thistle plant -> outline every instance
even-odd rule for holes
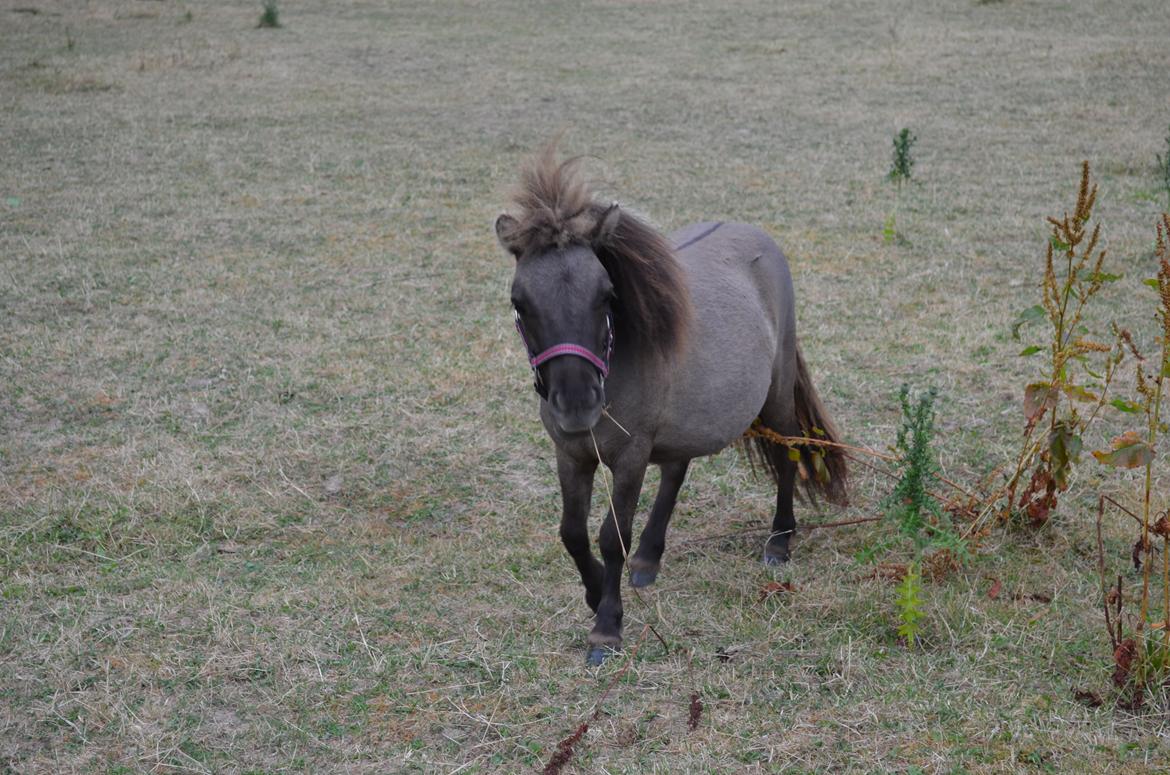
[[[912,170],[914,165],[911,149],[917,139],[908,128],[903,128],[893,139],[893,149],[892,167],[886,177],[897,185],[897,191],[894,207],[888,216],[883,226],[883,239],[888,244],[902,239],[896,229],[896,218],[903,183],[911,179]]]
[[[1120,468],[1144,468],[1141,495],[1141,533],[1133,551],[1133,562],[1142,568],[1142,587],[1138,616],[1132,638],[1122,639],[1120,613],[1117,636],[1111,631],[1117,665],[1114,681],[1120,686],[1129,685],[1132,692],[1131,706],[1140,706],[1145,686],[1170,674],[1170,509],[1163,498],[1159,512],[1154,505],[1153,473],[1159,438],[1169,430],[1162,418],[1163,385],[1170,376],[1170,214],[1163,214],[1156,227],[1157,276],[1144,281],[1158,293],[1156,316],[1159,324],[1155,340],[1159,354],[1151,359],[1143,356],[1128,331],[1118,329],[1116,339],[1134,355],[1136,401],[1116,401],[1119,409],[1145,417],[1144,431],[1129,431],[1114,439],[1110,449],[1092,453],[1101,463]],[[1155,621],[1151,621],[1151,610],[1157,606],[1151,589],[1154,572],[1154,542],[1150,536],[1161,537],[1161,613]]]
[[[888,174],[888,178],[900,187],[902,183],[911,179],[914,162],[911,151],[918,138],[907,128],[903,128],[895,137],[893,141],[893,154],[891,170]]]
[[[939,500],[930,493],[938,486],[939,467],[931,447],[934,436],[936,389],[931,389],[918,397],[916,402],[911,402],[909,386],[903,384],[899,396],[903,419],[894,445],[901,455],[901,476],[891,493],[883,502],[885,514],[897,522],[899,532],[913,542],[916,556],[921,557],[924,552],[941,549],[961,551],[961,541],[951,528]]]
[[[898,633],[912,647],[919,630],[919,620],[924,618],[920,569],[924,563],[941,556],[950,564],[958,557],[966,556],[966,545],[953,529],[940,501],[932,493],[939,484],[939,467],[931,447],[934,438],[935,404],[937,393],[933,388],[911,401],[909,386],[903,385],[899,397],[903,420],[894,444],[900,456],[900,477],[891,494],[881,503],[886,520],[895,522],[900,537],[913,543],[913,558],[906,568],[898,588],[895,603],[899,621]],[[898,540],[896,536],[872,547],[861,559],[867,559],[888,548]]]
[[[1047,352],[1046,378],[1027,384],[1024,393],[1025,428],[1021,448],[1006,487],[1000,517],[1006,520],[1017,506],[1035,526],[1045,523],[1057,505],[1057,495],[1068,489],[1073,465],[1079,461],[1084,434],[1105,404],[1116,369],[1124,354],[1120,347],[1106,345],[1092,339],[1084,322],[1085,308],[1105,285],[1122,277],[1103,271],[1106,250],[1099,248],[1100,224],[1088,229],[1098,187],[1091,182],[1088,162],[1084,163],[1074,212],[1059,219],[1050,216],[1051,234],[1047,245],[1042,288],[1042,303],[1023,311],[1012,327],[1012,336],[1019,340],[1021,328],[1034,323],[1048,322],[1048,345],[1030,345],[1019,353],[1025,357]],[[1020,486],[1027,474],[1028,482],[1017,502]]]

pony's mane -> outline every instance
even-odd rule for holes
[[[555,140],[544,148],[522,168],[520,184],[511,198],[519,213],[507,232],[500,235],[521,261],[551,250],[580,244],[591,248],[606,270],[615,288],[614,321],[619,348],[629,345],[637,351],[665,360],[680,351],[693,321],[689,292],[669,241],[660,232],[626,210],[619,209],[616,219],[606,218],[617,205],[596,201],[590,184],[580,170],[581,157],[557,161]]]

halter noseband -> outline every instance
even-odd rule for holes
[[[600,357],[589,349],[581,345],[570,343],[562,343],[556,344],[539,353],[535,353],[525,334],[519,312],[514,310],[515,327],[525,347],[534,379],[534,389],[542,398],[547,400],[548,389],[539,371],[541,365],[555,358],[563,356],[574,356],[584,359],[597,368],[601,375],[603,385],[609,371],[609,364],[614,342],[614,334],[611,314],[607,312],[605,319],[607,331],[604,356]]]

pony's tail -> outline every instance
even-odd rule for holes
[[[796,350],[796,376],[794,388],[794,404],[797,423],[802,436],[813,441],[830,442],[826,444],[807,443],[791,447],[773,440],[768,436],[779,436],[775,429],[770,429],[758,424],[749,432],[752,444],[748,449],[750,459],[761,461],[778,484],[781,467],[790,460],[790,449],[795,449],[799,455],[798,473],[806,498],[815,503],[820,495],[831,503],[843,506],[848,504],[848,474],[844,449],[831,445],[841,443],[840,433],[828,415],[817,394],[798,346]]]

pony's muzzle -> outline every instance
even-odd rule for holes
[[[561,359],[560,363],[549,363],[549,391],[548,402],[554,421],[561,430],[568,433],[583,433],[593,428],[599,421],[603,410],[605,397],[601,374],[586,362],[575,359]]]

